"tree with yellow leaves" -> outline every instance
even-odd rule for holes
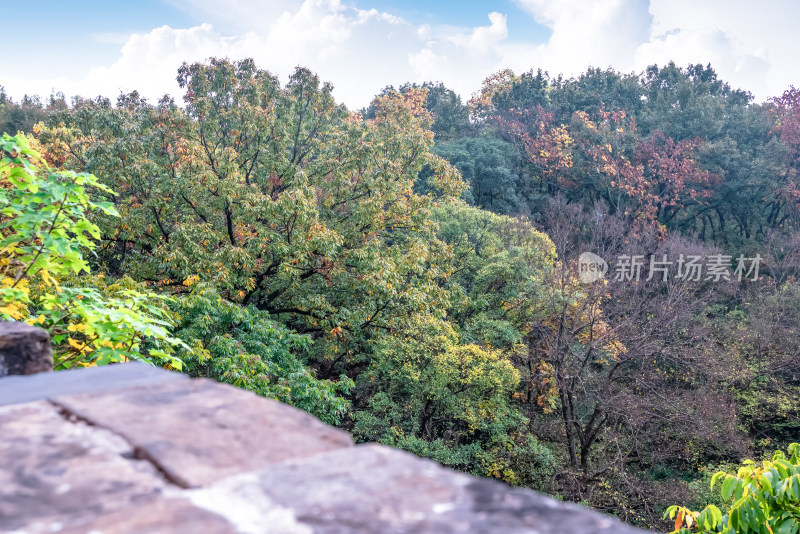
[[[114,193],[90,174],[49,169],[32,141],[24,135],[13,137],[4,134],[0,149],[0,183],[4,186],[0,190],[0,274],[0,318],[7,320],[25,320],[48,329],[54,343],[55,368],[68,368],[80,365],[93,365],[125,360],[154,358],[179,367],[181,362],[171,355],[172,347],[182,343],[168,335],[168,314],[162,298],[149,292],[141,292],[130,279],[109,282],[101,277],[92,277],[83,252],[93,250],[100,235],[100,229],[86,217],[93,209],[114,217],[116,211],[111,204],[93,200],[89,188]]]

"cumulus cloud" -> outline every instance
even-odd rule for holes
[[[596,0],[591,3],[579,0],[517,0],[518,5],[527,11],[540,23],[552,29],[551,37],[538,53],[539,59],[546,68],[557,73],[575,74],[591,66],[604,68],[609,67],[625,70],[632,68],[634,53],[637,47],[648,40],[651,17],[647,0]]]
[[[508,35],[507,20],[506,16],[498,12],[491,12],[488,16],[490,22],[490,26],[477,27],[468,33],[456,33],[447,39],[458,47],[462,47],[474,53],[483,54],[506,39]]]
[[[483,79],[499,69],[507,58],[506,47],[508,32],[506,16],[498,12],[492,12],[487,15],[489,24],[471,28],[460,28],[449,26],[432,27],[425,26],[417,30],[417,35],[420,40],[417,51],[408,52],[408,80],[420,82],[429,81],[441,81],[466,98],[473,92],[478,90]]]
[[[796,79],[798,39],[791,24],[800,14],[800,4],[792,0],[763,0],[756,11],[744,0],[514,0],[526,15],[552,30],[547,42],[533,42],[509,34],[508,15],[495,11],[487,12],[486,23],[471,28],[432,24],[419,25],[376,9],[360,9],[335,0],[168,0],[208,22],[189,28],[162,27],[126,37],[116,62],[94,66],[84,78],[26,79],[3,77],[3,82],[12,95],[24,92],[48,93],[53,86],[72,94],[113,96],[135,89],[151,99],[169,93],[178,98],[181,94],[174,77],[182,61],[197,61],[213,56],[234,58],[253,57],[258,64],[285,79],[296,65],[307,66],[334,84],[336,97],[352,108],[363,107],[385,85],[407,82],[442,81],[466,98],[479,88],[483,78],[505,66],[520,72],[541,67],[553,74],[578,75],[589,66],[611,67],[624,72],[639,71],[652,63],[712,63],[722,78],[753,92],[761,99],[779,93]],[[104,43],[121,37],[117,35],[97,35]]]
[[[87,79],[67,85],[71,91],[83,94],[117,95],[134,89],[153,100],[166,93],[176,96],[182,95],[176,80],[177,69],[183,62],[201,61],[211,56],[235,58],[253,57],[260,66],[286,79],[297,65],[308,66],[325,79],[335,81],[337,97],[352,106],[362,106],[387,83],[398,65],[407,65],[408,59],[403,49],[404,42],[417,41],[414,28],[398,18],[373,10],[361,10],[345,7],[337,0],[309,0],[299,5],[296,11],[283,10],[265,30],[254,29],[263,14],[256,9],[245,30],[233,35],[225,35],[209,22],[186,29],[164,26],[143,34],[135,34],[129,37],[121,49],[119,58],[112,65],[92,67]],[[236,10],[222,10],[230,15],[243,9],[240,2],[229,2]],[[409,74],[411,69],[409,65],[403,74]]]
[[[733,85],[761,95],[769,94],[770,87],[767,81],[767,75],[770,69],[770,64],[766,57],[742,50],[740,43],[732,34],[716,28],[693,29],[679,29],[655,36],[652,40],[644,44],[636,50],[636,67],[642,69],[651,64],[664,64],[672,61],[681,66],[694,63],[711,64],[722,78]]]
[[[122,47],[120,58],[110,66],[93,67],[84,83],[84,95],[100,94],[113,96],[121,93],[137,90],[142,94],[152,98],[157,98],[166,93],[174,95],[181,94],[176,80],[177,70],[183,61],[197,61],[212,55],[226,55],[226,51],[249,40],[247,36],[227,38],[221,36],[209,23],[187,29],[174,29],[168,26],[157,28],[146,34],[133,34]]]
[[[761,99],[778,94],[791,84],[800,82],[797,76],[800,63],[796,58],[796,50],[800,41],[794,27],[800,12],[800,4],[792,0],[765,0],[756,6],[744,0],[706,0],[700,3],[689,0],[651,0],[650,8],[654,18],[649,42],[637,50],[636,67],[673,60],[678,64],[697,63],[711,63],[723,79],[738,87],[749,90]]]

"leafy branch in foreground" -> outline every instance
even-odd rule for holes
[[[792,443],[788,448],[788,455],[781,451],[776,451],[771,459],[758,463],[746,459],[735,475],[724,471],[717,472],[711,479],[711,490],[719,481],[722,499],[726,502],[731,502],[730,508],[724,513],[715,505],[708,505],[700,513],[681,506],[670,506],[664,516],[675,520],[673,534],[711,533],[762,534],[797,534],[800,530],[800,444]]]
[[[90,212],[99,211],[111,216],[119,216],[111,203],[93,201],[87,189],[94,188],[113,195],[113,191],[104,185],[92,174],[51,170],[27,137],[4,134],[0,146],[0,299],[0,320],[24,320],[47,329],[52,337],[56,369],[132,360],[147,360],[153,358],[169,362],[172,367],[180,368],[182,362],[172,356],[173,347],[184,344],[169,335],[170,322],[164,298],[148,291],[142,291],[132,280],[124,279],[107,285],[100,276],[90,276],[90,267],[83,254],[84,250],[93,251],[101,230],[87,218]],[[36,171],[44,169],[43,177]]]

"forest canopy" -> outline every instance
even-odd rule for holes
[[[774,532],[800,531],[797,461],[800,435],[800,283],[800,90],[793,87],[762,104],[719,79],[711,66],[654,66],[637,75],[595,68],[569,80],[539,71],[498,71],[467,101],[439,82],[385,88],[365,110],[350,110],[333,99],[331,86],[307,69],[297,68],[285,83],[250,60],[212,59],[182,66],[177,74],[184,98],[149,102],[135,92],[110,99],[51,96],[46,103],[32,96],[15,103],[0,89],[0,229],[0,318],[39,325],[52,335],[56,365],[62,369],[137,360],[230,383],[299,407],[366,440],[396,446],[461,470],[550,493],[661,531],[722,532],[737,521],[736,532],[756,532],[772,513]],[[586,251],[605,264],[605,276],[585,278]],[[756,470],[770,482],[788,480],[789,492],[744,480]],[[753,528],[739,500],[756,493]],[[735,466],[752,457],[765,459],[745,474]]]

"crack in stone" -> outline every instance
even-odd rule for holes
[[[171,471],[164,466],[146,450],[144,448],[133,443],[126,437],[110,428],[99,424],[92,420],[72,411],[66,406],[53,399],[47,399],[47,402],[54,406],[58,414],[67,421],[71,423],[81,422],[91,427],[95,427],[108,432],[118,437],[126,442],[130,448],[130,452],[119,455],[128,460],[132,460],[143,461],[151,465],[166,483],[184,489],[192,489],[194,486],[184,479]]]

